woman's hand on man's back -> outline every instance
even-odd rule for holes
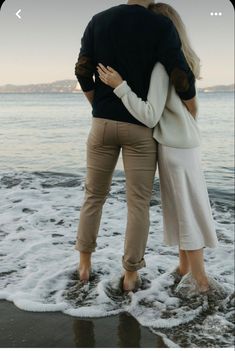
[[[99,75],[99,77],[103,83],[113,88],[114,89],[118,86],[123,82],[123,80],[119,73],[109,66],[106,67],[102,64],[100,62],[97,68]]]

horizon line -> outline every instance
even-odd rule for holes
[[[59,82],[70,81],[75,83],[75,81],[78,87],[80,85],[76,79],[67,78],[69,79],[64,79],[54,80],[50,82],[32,83],[25,83],[21,84],[7,83],[3,85],[0,85],[0,89],[1,88],[8,86],[13,86],[18,87],[22,86],[37,85],[48,85]],[[235,85],[235,82],[231,83],[219,83],[212,85],[207,86],[199,88],[199,89],[203,89],[215,87],[220,86],[228,86]],[[77,87],[76,88],[77,90]]]

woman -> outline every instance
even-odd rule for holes
[[[114,88],[114,92],[122,101],[125,106],[135,118],[153,130],[153,137],[158,141],[158,156],[160,184],[164,224],[164,243],[168,245],[179,245],[179,264],[175,270],[181,277],[190,271],[200,292],[208,292],[210,287],[204,265],[203,252],[204,247],[216,247],[218,243],[211,212],[208,194],[200,160],[200,133],[196,122],[197,116],[191,115],[176,93],[174,86],[170,84],[169,78],[162,63],[157,63],[153,70],[148,94],[148,98],[146,102],[138,98],[121,76],[111,67],[105,67],[101,64],[97,67],[101,81]],[[182,44],[182,49],[190,67],[194,74],[196,79],[200,79],[200,60],[192,49],[183,23],[178,13],[169,4],[159,3],[151,5],[150,9],[158,14],[164,15],[170,18],[177,30]]]

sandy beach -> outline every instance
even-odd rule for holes
[[[80,318],[68,316],[59,312],[37,313],[24,311],[17,308],[10,302],[4,301],[0,301],[1,318],[0,321],[0,347],[85,347],[119,347],[133,347],[164,348],[166,347],[161,337],[153,334],[147,328],[143,327],[129,314],[125,313],[115,316],[100,318]]]

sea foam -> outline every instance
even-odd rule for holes
[[[233,344],[234,313],[233,236],[233,211],[231,202],[228,198],[223,202],[221,198],[213,197],[213,192],[210,188],[212,208],[220,246],[214,249],[206,248],[204,252],[206,270],[210,276],[226,293],[221,299],[205,295],[187,296],[177,294],[177,285],[171,273],[178,263],[178,248],[163,245],[163,226],[158,181],[155,181],[150,211],[151,226],[145,256],[146,266],[139,271],[142,279],[142,285],[136,293],[123,294],[120,290],[119,285],[123,269],[120,261],[123,253],[126,214],[125,181],[122,173],[113,178],[112,188],[103,210],[103,215],[96,250],[92,256],[93,269],[90,282],[84,285],[79,282],[77,271],[79,253],[74,248],[79,215],[84,196],[84,172],[77,174],[45,172],[2,172],[0,176],[0,264],[0,298],[11,301],[20,309],[37,312],[60,311],[71,316],[86,317],[101,317],[118,314],[124,311],[129,313],[154,333],[161,335],[168,346],[189,347],[214,346],[227,347]]]

